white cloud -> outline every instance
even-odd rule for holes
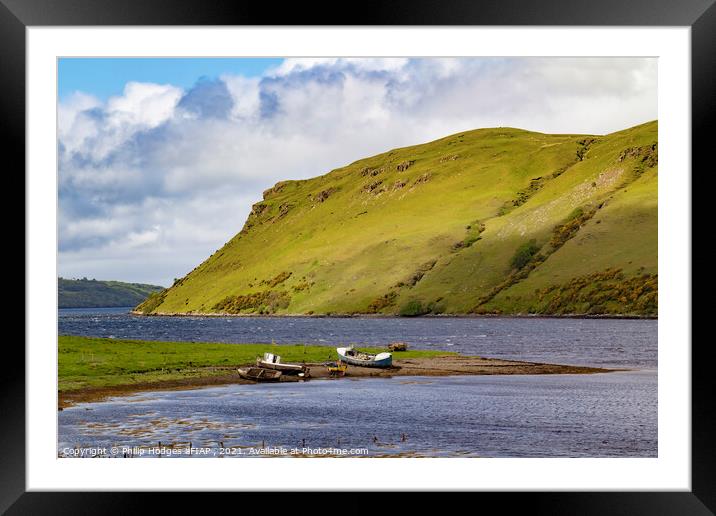
[[[137,133],[155,128],[170,119],[182,94],[182,89],[169,85],[161,85],[146,83],[128,82],[122,96],[111,97],[103,107],[94,98],[81,94],[75,94],[68,103],[61,103],[58,111],[60,131],[60,139],[69,153],[85,155],[96,161],[104,159]]]
[[[170,118],[173,114],[175,108],[182,95],[182,89],[169,85],[161,85],[148,83],[128,82],[125,87],[123,95],[110,98],[106,107],[108,128],[127,126],[146,129],[156,127]]]
[[[58,104],[58,135],[60,140],[68,151],[73,152],[81,149],[86,139],[96,134],[98,130],[95,120],[87,114],[90,111],[101,106],[101,102],[96,98],[90,95],[79,92],[75,92],[64,102]]]
[[[310,57],[306,58],[292,58],[284,59],[282,63],[277,67],[269,71],[266,75],[287,75],[294,72],[309,70],[318,66],[337,68],[345,68],[352,67],[359,70],[366,71],[397,71],[404,67],[410,60],[406,58],[349,58],[327,57]]]
[[[259,87],[260,79],[255,77],[249,78],[238,76],[226,75],[221,77],[232,97],[233,103],[232,116],[237,119],[253,118],[258,112],[260,104],[260,92]]]
[[[557,133],[607,133],[656,118],[656,59],[485,58],[481,59],[355,59],[288,59],[260,79],[226,75],[217,82],[203,81],[188,93],[170,85],[128,83],[122,95],[102,103],[90,95],[76,94],[59,105],[60,171],[60,270],[61,274],[171,283],[172,278],[185,274],[240,230],[252,203],[260,200],[261,192],[279,180],[312,177],[364,157],[396,147],[424,142],[460,131],[482,127],[507,126]],[[148,270],[155,271],[158,277],[146,278]]]

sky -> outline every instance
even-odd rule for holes
[[[262,191],[281,180],[315,177],[356,160],[402,146],[418,144],[470,129],[507,126],[549,133],[607,134],[657,118],[657,60],[653,58],[299,58],[281,59],[247,58],[63,58],[58,62],[59,275],[68,278],[89,278],[172,285],[240,231],[253,203],[261,201]]]
[[[283,59],[272,58],[237,59],[233,58],[124,58],[65,58],[58,60],[58,94],[61,102],[66,101],[74,92],[89,92],[99,100],[105,101],[111,96],[122,95],[125,86],[129,81],[148,83],[172,84],[185,90],[189,90],[200,77],[218,77],[224,75],[241,75],[247,77],[259,77],[269,68],[279,66]]]

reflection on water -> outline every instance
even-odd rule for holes
[[[409,377],[279,384],[236,385],[181,391],[151,392],[105,402],[81,404],[59,412],[59,456],[69,447],[117,447],[187,446],[212,448],[212,456],[219,456],[220,448],[244,451],[262,447],[368,449],[368,456],[566,457],[655,457],[657,453],[657,423],[656,375],[654,371],[586,375]]]

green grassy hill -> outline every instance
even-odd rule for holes
[[[83,308],[106,307],[124,307],[135,306],[145,300],[150,294],[162,291],[164,287],[144,284],[126,283],[115,281],[102,281],[91,279],[70,279],[58,278],[58,308]]]
[[[264,193],[263,200],[255,204],[241,232],[171,288],[153,296],[137,308],[144,313],[341,314],[369,313],[402,315],[488,313],[597,314],[657,315],[657,121],[652,122],[608,135],[550,135],[509,128],[481,129],[453,135],[430,143],[403,148],[367,158],[309,180],[280,182]]]

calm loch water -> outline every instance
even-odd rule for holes
[[[226,386],[179,391],[147,392],[103,402],[80,404],[58,413],[58,456],[70,456],[83,449],[118,450],[116,455],[152,456],[151,449],[169,445],[181,455],[183,447],[196,456],[235,456],[319,454],[340,450],[373,456],[576,457],[657,457],[657,320],[497,318],[367,319],[265,318],[147,318],[131,316],[121,309],[101,310],[60,310],[59,333],[120,338],[238,342],[383,344],[395,340],[408,341],[413,348],[450,350],[463,353],[523,360],[629,368],[627,372],[588,375],[413,377]]]

